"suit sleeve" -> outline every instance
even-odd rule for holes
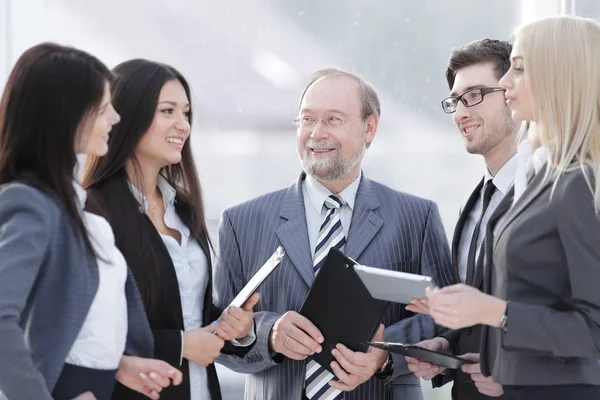
[[[424,226],[421,254],[421,274],[432,277],[438,286],[442,287],[454,283],[454,279],[452,274],[450,252],[446,235],[437,207],[435,203],[431,202]],[[432,338],[446,331],[446,329],[436,325],[431,317],[427,315],[418,314],[400,321],[386,328],[385,333],[385,340],[404,343],[415,343]],[[411,373],[408,369],[405,357],[398,354],[392,354],[394,365],[394,371],[390,379],[395,379]]]
[[[568,177],[563,191],[557,190],[553,196],[553,206],[557,220],[558,234],[566,259],[571,295],[566,310],[509,301],[507,309],[508,321],[506,333],[502,335],[502,347],[508,350],[516,350],[550,354],[556,357],[600,358],[600,291],[597,286],[600,281],[600,247],[598,241],[600,237],[600,218],[594,207],[594,199],[582,175]]]
[[[0,367],[0,397],[11,399],[30,399],[53,400],[42,374],[36,369],[24,338],[24,332],[21,326],[22,313],[25,307],[43,261],[53,229],[48,214],[47,207],[41,194],[37,190],[19,185],[6,188],[0,192]]]
[[[214,276],[214,291],[215,305],[222,308],[228,305],[244,286],[243,266],[240,248],[233,225],[226,210],[223,214],[219,228],[219,247],[220,251],[215,263]],[[216,359],[217,362],[237,372],[244,373],[256,373],[272,367],[279,364],[271,356],[268,343],[269,336],[273,325],[280,315],[272,312],[255,312],[254,317],[256,340],[252,349],[242,357],[240,356],[223,354]]]

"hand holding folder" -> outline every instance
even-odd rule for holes
[[[334,373],[330,365],[335,359],[331,352],[339,342],[352,351],[366,352],[369,348],[364,344],[374,336],[389,302],[374,299],[356,273],[354,267],[357,263],[333,247],[329,252],[323,264],[299,313],[312,322],[323,335],[322,352],[314,354],[313,359],[325,368]]]

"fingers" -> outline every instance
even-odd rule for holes
[[[310,341],[312,341],[309,337],[298,330],[294,330],[284,341],[284,347],[292,351],[302,355],[306,357],[315,353],[310,347]],[[319,345],[319,347],[319,353],[321,350]]]
[[[202,329],[212,334],[215,334],[216,332],[217,326],[212,324],[201,328],[199,329]]]
[[[151,364],[149,365],[149,369],[153,371],[148,376],[163,387],[167,387],[170,383],[169,378],[175,386],[180,384],[182,380],[182,372],[175,368],[174,368],[168,363],[161,360],[151,360]],[[159,380],[154,378],[153,374],[159,375]]]
[[[364,367],[361,365],[357,365],[350,361],[348,357],[346,357],[345,353],[337,349],[337,348],[332,350],[332,353],[338,363],[344,370],[350,374],[357,375],[362,375],[363,371],[362,368]]]
[[[430,313],[428,300],[427,298],[417,299],[419,298],[414,298],[412,299],[411,300],[411,304],[407,305],[405,308],[410,311],[416,313],[426,314],[426,315]]]
[[[332,353],[333,354],[334,350],[337,354],[338,350],[342,356],[353,364],[363,367],[368,365],[371,358],[367,356],[367,353],[355,352],[349,349],[345,345],[338,343]]]
[[[303,316],[297,313],[293,312],[291,314],[293,319],[292,320],[293,324],[310,336],[313,340],[320,344],[324,341],[323,335],[321,333],[312,322]]]
[[[242,309],[245,311],[252,311],[253,307],[257,304],[260,298],[260,297],[259,293],[255,293],[242,305]]]
[[[231,340],[235,339],[239,336],[236,329],[223,319],[223,314],[221,318],[215,327],[215,332],[217,336],[224,340]]]
[[[478,353],[465,353],[465,354],[458,356],[460,357],[467,360],[474,362],[479,362],[480,360],[480,354]]]
[[[333,380],[329,382],[329,385],[339,390],[345,391],[349,391],[353,390],[356,386],[350,374],[349,374],[334,360],[330,365],[336,377],[338,378],[339,382],[333,381]]]
[[[82,394],[73,399],[74,400],[96,400],[96,397],[90,392],[86,392]]]
[[[494,382],[489,378],[484,378],[484,381],[478,381],[474,383],[480,393],[492,397],[497,397],[503,395],[503,389],[501,385]]]
[[[148,392],[154,391],[158,392],[162,391],[162,386],[154,380],[154,378],[151,379],[149,376],[142,372],[140,372],[139,375],[143,382],[144,389],[143,390],[147,389]],[[154,373],[155,377],[157,374]]]
[[[470,361],[477,362],[473,364],[464,364],[460,367],[465,373],[474,374],[480,374],[481,372],[481,367],[479,361],[479,354],[477,353],[468,353],[466,354],[458,356],[460,357]]]

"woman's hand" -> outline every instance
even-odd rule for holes
[[[259,300],[261,296],[257,293],[255,293],[243,304],[242,308],[236,307],[228,307],[221,315],[216,324],[216,334],[221,338],[227,341],[244,338],[253,328],[253,317],[254,315],[252,310]]]
[[[224,340],[215,334],[216,330],[216,326],[210,325],[205,327],[184,332],[184,349],[183,354],[185,358],[201,366],[206,366],[212,363],[214,359],[220,355],[220,351],[224,344]]]
[[[159,399],[159,394],[163,388],[168,387],[171,383],[178,386],[182,380],[182,373],[178,370],[167,363],[160,360],[136,357],[123,355],[120,362],[118,372],[116,378],[122,384],[152,399]]]
[[[459,329],[472,326],[479,324],[483,324],[497,327],[506,309],[506,302],[495,297],[485,294],[474,288],[468,285],[462,284],[458,284],[444,287],[440,289],[428,290],[427,295],[430,314],[434,319],[436,323],[452,329]]]

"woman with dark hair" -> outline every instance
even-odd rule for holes
[[[257,294],[250,298],[243,308],[230,307],[224,312],[213,305],[210,242],[205,220],[202,196],[189,138],[191,130],[192,112],[190,89],[184,77],[172,67],[151,61],[136,59],[120,64],[113,71],[117,77],[112,92],[114,104],[121,116],[121,123],[115,127],[106,156],[88,158],[83,180],[90,196],[87,207],[102,211],[114,229],[117,245],[124,255],[140,289],[155,342],[155,357],[181,367],[183,374],[183,385],[168,388],[160,394],[162,399],[222,399],[213,360],[222,351],[232,354],[245,355],[254,343],[253,316],[252,308],[258,300]],[[134,399],[136,395],[124,387],[116,387],[114,399]]]
[[[115,383],[115,378],[150,397],[157,398],[162,385],[182,380],[180,373],[162,361],[137,358],[152,356],[152,338],[140,296],[123,257],[116,247],[110,226],[103,218],[84,211],[86,192],[75,180],[76,154],[101,155],[106,154],[109,131],[120,119],[111,104],[109,85],[113,75],[98,59],[82,51],[45,42],[27,50],[18,60],[8,79],[0,105],[0,398],[41,400],[83,398],[109,399]]]

